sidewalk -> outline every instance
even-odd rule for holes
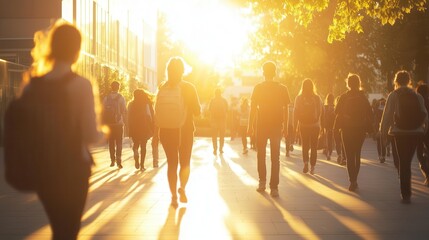
[[[415,158],[413,162],[413,190],[412,203],[408,205],[400,204],[399,182],[391,157],[383,164],[378,162],[375,143],[372,139],[367,139],[362,152],[362,164],[359,177],[359,188],[356,193],[348,192],[348,179],[345,167],[337,165],[335,161],[326,161],[323,155],[319,153],[315,175],[302,174],[301,152],[297,148],[287,160],[283,151],[281,155],[281,166],[279,191],[280,197],[276,199],[270,198],[269,191],[263,195],[255,191],[258,183],[258,177],[256,169],[256,152],[251,151],[246,155],[241,154],[241,139],[227,140],[223,156],[212,156],[211,138],[196,138],[194,147],[190,180],[187,189],[189,203],[175,210],[169,206],[170,200],[164,151],[160,145],[160,167],[156,169],[152,168],[150,145],[149,143],[145,172],[136,171],[129,143],[124,143],[123,169],[119,170],[115,167],[109,167],[110,161],[107,147],[93,149],[96,163],[91,180],[90,190],[79,239],[211,239],[215,240],[232,239],[267,239],[271,240],[294,239],[428,239],[429,231],[429,189],[422,184],[423,178]],[[50,231],[48,222],[41,205],[34,194],[21,194],[9,188],[2,179],[0,185],[0,239],[50,239]],[[3,161],[0,162],[0,178],[4,179]]]

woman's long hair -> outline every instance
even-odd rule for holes
[[[136,89],[133,93],[133,103],[140,106],[148,103],[152,105],[154,100],[154,96],[148,91],[144,89]]]
[[[316,88],[312,80],[308,78],[307,78],[303,80],[302,85],[300,90],[299,95],[308,96],[313,95],[317,95],[316,92]]]

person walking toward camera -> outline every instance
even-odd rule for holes
[[[400,186],[402,201],[404,203],[410,203],[411,195],[411,162],[418,144],[426,132],[428,125],[428,116],[423,97],[415,92],[410,86],[411,79],[409,74],[406,70],[401,70],[396,73],[394,81],[395,86],[395,90],[388,95],[380,126],[380,133],[385,136],[389,135],[393,136],[393,140],[397,148],[391,151],[397,151],[398,161],[395,165],[398,169],[400,180]]]
[[[209,106],[210,117],[211,119],[212,134],[213,154],[216,155],[219,147],[219,153],[223,155],[224,140],[225,136],[226,124],[228,109],[228,104],[226,99],[222,96],[221,89],[217,88],[214,93],[215,96],[211,99]],[[218,137],[219,139],[219,146],[218,143]]]
[[[288,111],[288,105],[290,101],[289,95],[287,87],[274,80],[276,73],[276,65],[270,61],[263,64],[262,68],[265,81],[256,85],[253,90],[251,98],[250,116],[249,119],[248,132],[251,136],[256,128],[257,162],[257,166],[259,178],[259,185],[257,189],[258,192],[264,192],[266,188],[266,146],[269,139],[270,141],[271,169],[271,176],[269,185],[271,190],[271,197],[278,197],[279,171],[280,144],[282,137],[287,133]]]

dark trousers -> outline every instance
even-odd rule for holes
[[[335,147],[337,154],[337,155],[341,160],[345,160],[345,152],[343,146],[341,135],[340,131],[338,130],[334,130],[333,133],[335,143]]]
[[[400,186],[402,198],[407,198],[411,197],[411,164],[418,142],[422,139],[414,135],[404,135],[400,136],[394,136],[394,140],[396,145],[396,151],[398,155],[399,162],[399,166]],[[392,150],[395,151],[395,149]]]
[[[327,156],[330,156],[332,154],[333,150],[334,140],[334,136],[333,129],[325,129],[326,141],[327,145],[326,146],[326,152]]]
[[[387,138],[380,134],[378,135],[376,140],[377,142],[377,148],[378,156],[383,158],[386,157]]]
[[[111,125],[109,126],[110,130],[110,134],[108,140],[110,156],[111,161],[114,162],[116,161],[117,164],[121,164],[122,147],[123,133],[123,125]]]
[[[366,136],[365,132],[359,129],[341,129],[342,140],[343,144],[347,161],[347,169],[349,177],[350,182],[356,182],[359,173],[361,162],[361,152],[362,146]]]
[[[219,137],[219,150],[222,151],[223,151],[224,141],[226,125],[226,120],[212,120],[212,142],[214,151],[217,151],[218,149],[218,144],[217,142]]]
[[[248,140],[247,142],[247,126],[240,126],[240,132],[242,143],[243,149],[245,149],[243,150],[248,149],[247,144]]]
[[[282,132],[280,128],[270,129],[262,129],[258,128],[256,136],[257,152],[257,164],[259,179],[259,183],[265,185],[266,181],[266,148],[268,140],[270,141],[271,168],[270,187],[272,189],[278,189],[279,179],[279,168],[280,164],[279,160],[280,156],[280,144],[282,137]]]
[[[422,173],[426,179],[429,179],[429,136],[427,135],[426,134],[419,142],[417,146],[417,153],[416,151],[418,162],[419,160],[419,165]]]
[[[286,136],[285,134],[285,138],[286,152],[290,152],[292,150],[292,146],[294,143],[295,137],[294,130],[293,126],[289,124],[288,126],[288,130]]]
[[[38,196],[47,214],[53,234],[52,240],[66,240],[77,239],[80,228],[81,219],[83,212],[87,196],[89,186],[88,181],[90,174],[90,167],[89,164],[82,167],[82,169],[78,171],[70,171],[74,173],[59,175],[59,177],[49,181],[45,181],[37,191]],[[67,176],[66,181],[63,176]]]
[[[139,162],[139,147],[140,149],[140,164],[144,169],[145,158],[146,154],[146,150],[147,140],[145,139],[139,139],[133,138],[133,148],[132,146],[135,161]]]
[[[317,154],[318,136],[320,131],[320,127],[309,127],[301,126],[300,129],[301,133],[302,147],[303,160],[304,164],[308,164],[309,160],[311,166],[316,166]],[[309,152],[310,150],[310,154],[309,156]]]
[[[160,140],[165,152],[167,159],[168,169],[167,171],[170,190],[173,197],[177,197],[177,173],[178,165],[180,164],[179,176],[180,180],[180,187],[185,189],[189,178],[190,172],[190,163],[192,151],[193,143],[193,131],[186,131],[178,129],[160,129]]]

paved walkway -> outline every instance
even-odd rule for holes
[[[124,169],[110,168],[107,147],[93,149],[96,163],[91,180],[90,192],[83,220],[79,239],[211,239],[215,240],[232,239],[420,239],[428,239],[429,229],[429,189],[422,184],[423,178],[419,170],[417,161],[413,160],[413,190],[412,203],[408,205],[400,204],[399,182],[391,158],[383,164],[378,163],[374,141],[367,139],[364,146],[358,191],[354,193],[348,191],[347,173],[345,167],[337,165],[334,161],[325,161],[323,154],[318,154],[318,161],[315,175],[302,174],[301,152],[297,148],[288,159],[283,152],[281,159],[281,175],[279,188],[280,198],[272,199],[268,193],[260,194],[255,191],[258,181],[256,166],[256,153],[251,151],[246,155],[241,155],[241,140],[231,141],[227,140],[223,156],[214,157],[211,152],[211,140],[207,138],[197,138],[194,146],[191,175],[187,191],[189,200],[188,204],[182,205],[176,210],[169,206],[170,197],[166,175],[166,165],[162,147],[160,148],[161,158],[160,167],[156,169],[152,168],[150,160],[146,162],[147,171],[143,173],[135,170],[131,150],[128,143],[124,143]],[[0,239],[50,239],[50,231],[47,219],[40,203],[34,194],[21,194],[8,187],[3,180],[0,183]],[[2,160],[0,178],[4,179]],[[152,159],[150,150],[147,159]]]

